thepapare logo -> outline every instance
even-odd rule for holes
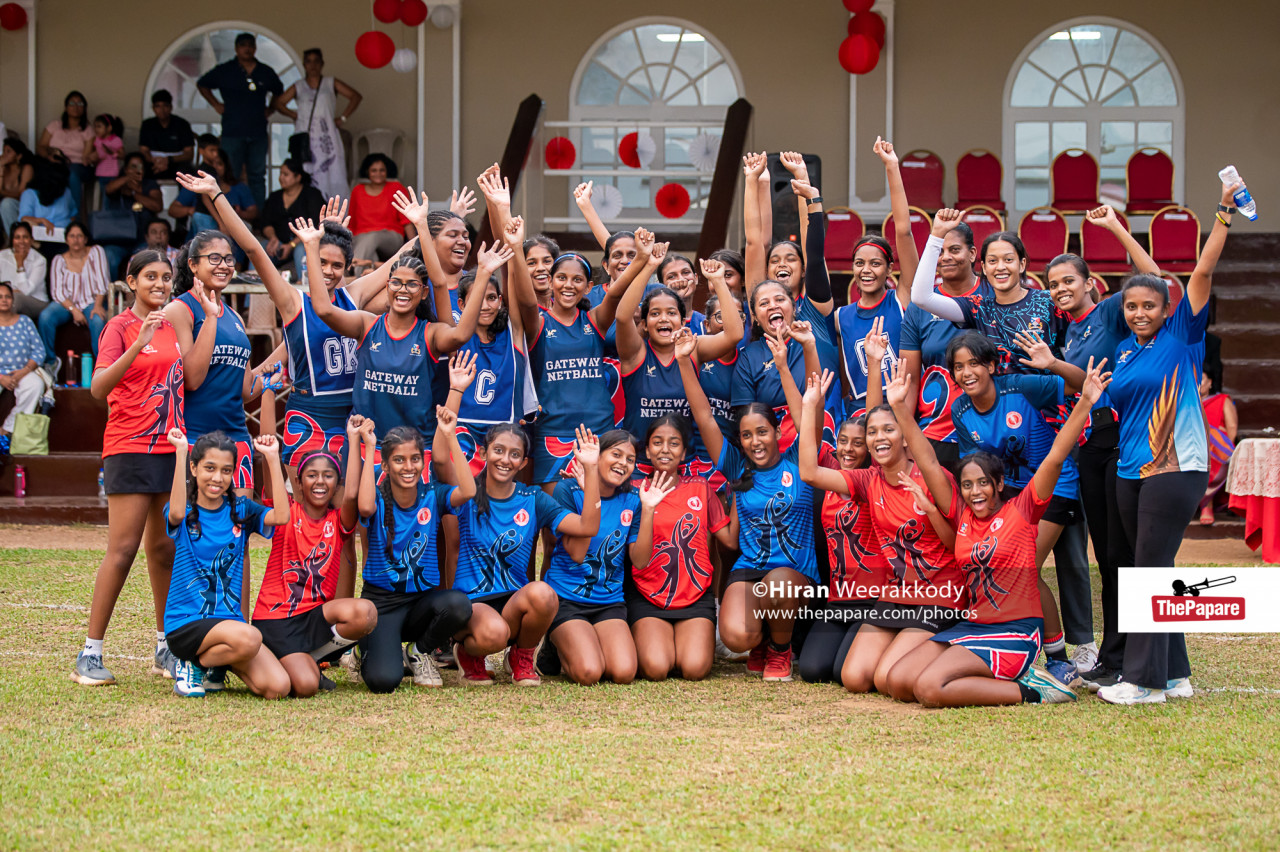
[[[1211,588],[1231,584],[1237,581],[1234,575],[1211,580],[1207,579],[1197,583],[1187,584],[1180,580],[1174,580],[1172,584],[1174,594],[1169,596],[1152,596],[1152,617],[1155,622],[1216,621],[1244,620],[1246,614],[1245,597],[1200,597],[1201,591]]]

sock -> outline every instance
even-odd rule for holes
[[[157,652],[167,650],[168,647],[165,632],[157,630],[156,633],[156,648]]]
[[[1065,662],[1068,660],[1065,649],[1065,640],[1063,631],[1051,637],[1044,643],[1043,648],[1047,659],[1052,659]]]
[[[345,638],[338,633],[336,625],[331,625],[332,639],[311,653],[312,658],[318,661],[350,646],[358,640]]]
[[[1041,695],[1033,689],[1018,681],[1018,686],[1022,696],[1023,703],[1041,703]]]
[[[783,644],[779,644],[771,640],[768,643],[769,648],[778,653],[786,653],[790,648],[790,643]]]
[[[81,653],[84,655],[92,655],[103,656],[103,639],[93,639],[87,637]]]

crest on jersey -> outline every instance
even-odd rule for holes
[[[1021,414],[1015,411],[1011,411],[1006,414],[1005,422],[1007,426],[1012,429],[1018,429],[1022,424],[1023,420]]]
[[[417,515],[418,524],[425,525],[431,523],[432,514],[430,508],[426,507],[420,509]]]
[[[967,534],[968,528],[968,523],[962,523],[959,528],[957,532],[962,535]]]
[[[993,523],[991,527],[991,532],[997,532],[1003,525],[1003,518],[997,518]]]
[[[150,344],[146,344],[142,350],[142,354],[157,354],[157,350]]]
[[[622,525],[631,525],[634,515],[632,510],[626,509],[621,512],[620,518]]]
[[[548,338],[555,338],[557,330],[554,328],[547,328],[546,333]]]
[[[768,360],[763,363],[762,371],[767,372],[775,367],[775,362],[772,360]]]
[[[372,351],[379,351],[381,346],[381,341],[376,341],[371,344],[370,349]]]
[[[656,367],[655,365],[649,365],[647,369],[646,375],[650,377],[655,376]]]
[[[702,371],[706,373],[711,373],[713,369],[712,363],[708,362],[702,366]]]
[[[415,343],[410,350],[410,354],[413,356],[420,356],[422,353],[421,347]]]
[[[243,530],[241,525],[236,524],[232,526],[233,537],[234,536],[237,538],[241,537]]]
[[[785,487],[790,487],[793,482],[793,477],[789,471],[784,471],[781,476],[781,484]]]
[[[595,333],[594,328],[589,321],[584,321],[582,328],[584,336],[593,336]]]
[[[687,502],[688,508],[694,511],[701,511],[703,507],[703,503],[699,497],[693,495]]]
[[[1118,363],[1124,363],[1127,359],[1131,353],[1131,350],[1125,350],[1119,354],[1118,359]]]
[[[323,530],[323,534],[325,538],[333,536],[334,532],[334,527],[332,521],[327,521],[324,525]]]
[[[514,521],[517,525],[522,527],[527,525],[530,520],[529,512],[525,509],[520,509],[514,517]]]
[[[1034,333],[1041,333],[1044,328],[1043,320],[1038,317],[1032,317],[1028,323],[1028,330]]]
[[[980,434],[975,430],[971,430],[971,435],[972,439],[976,442],[980,442],[981,438]]]

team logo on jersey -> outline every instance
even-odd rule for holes
[[[1039,333],[1043,331],[1044,327],[1043,320],[1038,317],[1032,317],[1028,323],[1028,330],[1033,333]]]
[[[1125,363],[1130,354],[1132,350],[1125,350],[1119,354],[1118,359],[1118,363]]]
[[[237,538],[241,537],[243,530],[241,525],[236,524],[232,526],[233,537],[234,536]]]
[[[594,336],[595,332],[594,328],[589,321],[584,321],[582,328],[584,336]]]
[[[552,338],[556,337],[557,330],[554,328],[547,328],[546,333],[548,338]]]
[[[1083,340],[1088,339],[1092,331],[1092,326],[1086,328],[1081,339]]]
[[[410,354],[413,356],[419,356],[423,353],[419,345],[415,343],[410,350]]]
[[[997,532],[1003,525],[1003,518],[997,518],[993,523],[991,527],[991,532]]]
[[[968,528],[968,523],[962,523],[959,528],[957,532],[961,535],[967,534]]]
[[[326,521],[323,528],[323,536],[327,538],[334,536],[334,527],[332,521]]]
[[[632,510],[626,509],[621,512],[620,518],[622,525],[631,525],[634,516]]]
[[[652,377],[655,375],[656,367],[655,365],[651,365],[646,368],[647,369],[646,376]]]
[[[157,354],[157,350],[150,344],[146,344],[142,350],[142,354]]]
[[[708,362],[702,366],[702,372],[710,374],[713,370],[713,366],[712,363]]]
[[[375,341],[370,345],[370,350],[375,352],[380,350],[381,345],[381,341]]]
[[[775,367],[775,362],[772,360],[768,360],[763,363],[762,370],[763,372],[767,372]]]
[[[785,487],[790,487],[793,482],[793,477],[789,471],[784,471],[781,476],[781,484]]]
[[[418,512],[417,517],[418,523],[422,525],[429,524],[432,516],[430,508],[424,507]]]
[[[981,438],[980,434],[975,430],[971,430],[970,434],[972,438],[975,442],[980,442]]]
[[[689,509],[696,511],[701,511],[703,507],[703,503],[699,497],[695,496],[690,498],[687,502]]]
[[[1021,414],[1015,411],[1011,411],[1006,414],[1005,422],[1007,426],[1012,429],[1018,429],[1022,424],[1023,420]]]
[[[514,517],[514,521],[517,525],[522,527],[528,525],[530,518],[529,513],[524,509],[520,509]]]

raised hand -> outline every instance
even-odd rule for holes
[[[266,459],[279,458],[279,443],[275,435],[270,434],[256,437],[253,442],[255,450]]]
[[[864,349],[869,376],[878,371],[878,367],[883,361],[890,341],[888,336],[883,333],[883,317],[876,317],[873,321],[871,328],[864,339]]]
[[[592,431],[584,426],[580,425],[575,429],[576,437],[575,459],[584,467],[592,467],[598,464],[599,458],[599,441]]]
[[[822,386],[822,382],[821,378],[814,374],[809,374],[806,378],[806,385],[802,399],[805,406],[812,408],[822,408],[825,401],[826,391]]]
[[[500,208],[509,209],[511,201],[509,181],[501,176],[495,164],[477,178],[477,184],[488,202]]]
[[[936,506],[929,498],[923,488],[916,482],[904,471],[900,471],[898,475],[901,487],[912,494],[918,508],[923,512],[927,514],[936,510]]]
[[[420,203],[416,198],[412,189],[407,194],[397,189],[392,200],[392,207],[414,226],[425,226],[429,214],[428,199],[424,191]]]
[[[912,416],[915,399],[913,386],[914,380],[910,372],[905,369],[903,362],[894,363],[891,380],[885,388],[885,399],[897,413]]]
[[[873,150],[887,166],[891,164],[898,164],[899,160],[895,152],[892,144],[878,136],[874,145]]]
[[[360,434],[363,441],[367,444],[376,445],[377,441],[376,436],[376,425],[374,420],[366,417],[360,428]]]
[[[717,260],[709,259],[700,259],[699,262],[703,276],[710,282],[722,281],[725,277],[725,268],[724,264]]]
[[[962,223],[963,212],[952,208],[943,208],[935,215],[931,231],[932,236],[943,237]]]
[[[671,493],[675,490],[676,484],[674,478],[662,471],[656,471],[651,478],[644,481],[641,486],[638,495],[643,508],[654,509]]]
[[[318,243],[324,233],[323,228],[319,227],[313,225],[310,219],[299,217],[289,225],[290,229],[298,239],[305,244]]]
[[[802,345],[806,345],[817,341],[813,331],[810,323],[806,321],[793,321],[788,331],[789,337]]]
[[[495,242],[492,248],[487,248],[483,241],[477,253],[478,271],[477,278],[489,279],[487,278],[501,268],[515,256],[512,249],[504,243]],[[488,274],[481,276],[479,270],[487,270]]]
[[[809,176],[807,171],[807,167],[801,154],[794,151],[785,151],[780,154],[780,161],[783,165],[793,176],[797,180],[807,183]]]
[[[173,446],[178,453],[185,453],[188,448],[188,442],[185,435],[181,429],[175,427],[169,430],[166,436],[167,441]]]
[[[637,261],[645,262],[654,248],[655,234],[642,227],[637,227],[635,231],[635,239],[637,247]]]
[[[460,392],[465,391],[472,383],[476,374],[476,364],[479,353],[460,350],[450,356],[448,369],[450,389]]]
[[[758,154],[754,153],[749,153],[743,156],[744,172],[745,176],[749,179],[759,178],[764,172],[767,166],[767,155],[763,152]]]
[[[593,206],[592,196],[594,185],[593,181],[587,181],[576,186],[573,192],[575,202],[581,210],[585,210]]]
[[[326,203],[321,211],[319,223],[322,228],[324,222],[331,221],[345,228],[349,225],[350,219],[347,213],[348,201],[337,196],[332,196]]]
[[[447,436],[452,436],[456,435],[457,421],[457,416],[452,410],[444,406],[436,406],[437,422],[437,431],[442,433]]]
[[[674,349],[676,358],[691,358],[697,347],[697,337],[690,328],[684,325],[676,334],[674,338]]]
[[[358,441],[365,419],[362,415],[353,414],[348,418],[345,429],[347,438],[349,444],[354,443]]]
[[[1037,333],[1023,331],[1014,334],[1014,341],[1026,352],[1028,357],[1019,359],[1021,364],[1043,370],[1049,369],[1057,360],[1047,343]]]
[[[451,195],[450,205],[449,209],[459,217],[464,218],[472,213],[476,208],[476,196],[468,187],[464,186],[461,190],[455,190]]]
[[[1090,409],[1100,400],[1110,383],[1112,376],[1111,371],[1102,371],[1108,359],[1103,358],[1095,365],[1092,357],[1090,357],[1086,371],[1086,377],[1081,392],[1081,404],[1087,404]]]
[[[778,337],[768,334],[763,335],[763,339],[770,351],[776,366],[779,370],[788,370],[786,337],[788,333],[784,327]]]
[[[823,369],[821,375],[818,379],[819,388],[822,393],[824,398],[829,391],[836,378],[836,373],[828,369]],[[810,374],[808,377],[809,381],[815,378],[815,374]]]
[[[799,196],[809,199],[816,198],[819,194],[818,188],[812,186],[807,179],[801,179],[797,178],[790,182],[794,193]]]
[[[158,310],[150,312],[143,322],[136,339],[141,347],[145,347],[152,341],[155,332],[165,321],[165,316],[163,311]]]
[[[522,249],[525,238],[525,227],[523,218],[519,216],[513,216],[507,220],[504,226],[502,237],[505,244],[514,252],[518,247]]]
[[[180,186],[198,194],[213,196],[217,194],[220,190],[217,178],[201,170],[195,176],[183,173],[175,174],[175,180]]]
[[[662,263],[668,251],[670,245],[669,241],[668,242],[654,243],[649,255],[647,263],[655,268]]]
[[[1103,205],[1088,212],[1087,218],[1112,230],[1122,227],[1120,222],[1113,208],[1109,205]]]

